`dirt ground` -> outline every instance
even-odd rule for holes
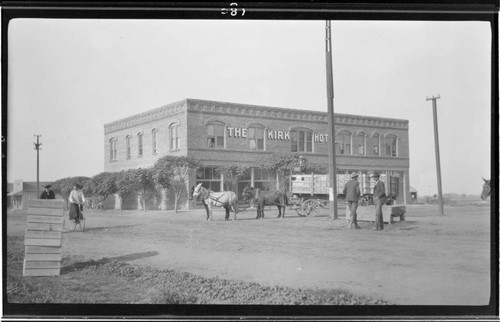
[[[285,220],[276,218],[277,210],[266,209],[266,219],[255,220],[256,212],[253,208],[239,213],[236,221],[224,221],[224,214],[219,210],[214,211],[214,221],[206,222],[204,209],[176,212],[170,211],[126,212],[110,211],[86,213],[86,232],[63,232],[63,253],[80,257],[82,262],[106,258],[126,261],[131,264],[183,271],[207,277],[216,277],[298,288],[341,288],[357,294],[383,299],[399,305],[488,305],[490,298],[490,206],[445,207],[445,216],[440,216],[436,205],[408,205],[406,221],[385,226],[383,231],[372,230],[373,222],[361,221],[361,230],[348,230],[341,210],[339,220],[331,220],[325,208],[317,216],[301,217],[288,208]],[[24,235],[26,214],[13,212],[8,214],[7,235]]]

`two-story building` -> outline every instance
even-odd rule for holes
[[[223,178],[216,173],[215,169],[221,166],[231,164],[251,167],[248,176],[242,180],[239,186],[249,184],[258,187],[274,180],[265,169],[260,169],[256,163],[259,158],[274,152],[296,152],[307,158],[309,164],[329,164],[329,141],[328,113],[315,111],[252,105],[193,99],[186,99],[112,122],[104,125],[105,140],[104,144],[105,162],[104,169],[111,172],[134,168],[153,166],[158,159],[166,155],[187,156],[201,160],[203,177],[191,177],[187,185],[189,187],[201,181],[206,187],[218,192],[223,189]],[[409,167],[409,140],[408,136],[409,124],[408,120],[344,114],[335,114],[336,165],[339,173],[349,173],[355,171],[366,174],[376,171],[398,178],[399,190],[396,203],[405,203],[410,201]]]

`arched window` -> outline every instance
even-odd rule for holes
[[[366,140],[365,138],[366,136],[364,132],[359,132],[357,135],[357,153],[360,155],[365,155],[365,148]]]
[[[130,159],[131,157],[131,138],[128,134],[126,137],[126,155],[127,159]]]
[[[140,131],[137,135],[138,147],[138,156],[143,156],[143,135]]]
[[[351,150],[351,146],[352,134],[346,131],[342,131],[337,134],[336,143],[336,150],[337,154],[344,155],[349,155],[352,153]]]
[[[387,135],[385,139],[385,155],[387,156],[396,157],[397,155],[397,137],[394,135]]]
[[[380,155],[380,136],[378,133],[374,133],[372,136],[372,141],[373,155]]]
[[[173,151],[181,149],[180,148],[179,127],[179,123],[174,123],[169,126],[169,147],[170,151]]]
[[[248,128],[248,137],[249,149],[252,150],[264,150],[264,134],[265,130],[264,127],[255,125]]]
[[[305,129],[297,129],[290,132],[291,148],[291,152],[312,152],[312,141],[313,143],[312,137],[313,139],[312,131]]]
[[[158,130],[157,129],[153,129],[152,132],[152,152],[153,154],[157,154],[158,153],[158,149],[157,134]]]
[[[210,148],[219,149],[223,149],[224,147],[224,139],[225,127],[223,123],[221,122],[212,122],[208,124],[207,125],[207,146]]]
[[[111,138],[109,142],[110,142],[109,150],[110,154],[110,161],[115,161],[117,158],[117,142],[116,138]]]

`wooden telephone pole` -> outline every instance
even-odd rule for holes
[[[40,197],[39,188],[40,187],[39,180],[39,151],[41,148],[42,143],[39,143],[39,137],[41,137],[41,135],[33,135],[37,138],[37,142],[35,143],[34,144],[37,151],[37,195],[36,199],[38,199]]]
[[[426,101],[432,100],[433,110],[434,135],[435,139],[435,149],[436,161],[437,177],[438,189],[438,193],[440,208],[440,214],[442,215],[444,214],[443,201],[442,193],[441,178],[440,158],[439,149],[438,127],[437,114],[437,105],[436,100],[441,98],[438,93],[438,97],[426,98]]]
[[[326,22],[326,71],[327,89],[329,133],[330,138],[329,151],[329,201],[330,211],[332,209],[331,218],[338,219],[337,204],[336,170],[335,132],[334,115],[334,106],[333,102],[334,98],[333,83],[332,58],[331,41],[331,35],[330,22],[328,19]]]

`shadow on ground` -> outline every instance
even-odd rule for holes
[[[77,270],[81,270],[86,268],[90,266],[98,266],[115,261],[131,261],[144,258],[155,256],[159,254],[158,251],[135,253],[126,255],[114,257],[109,258],[105,257],[97,261],[93,260],[82,262],[78,262],[61,268],[60,273],[61,275],[76,271]]]

